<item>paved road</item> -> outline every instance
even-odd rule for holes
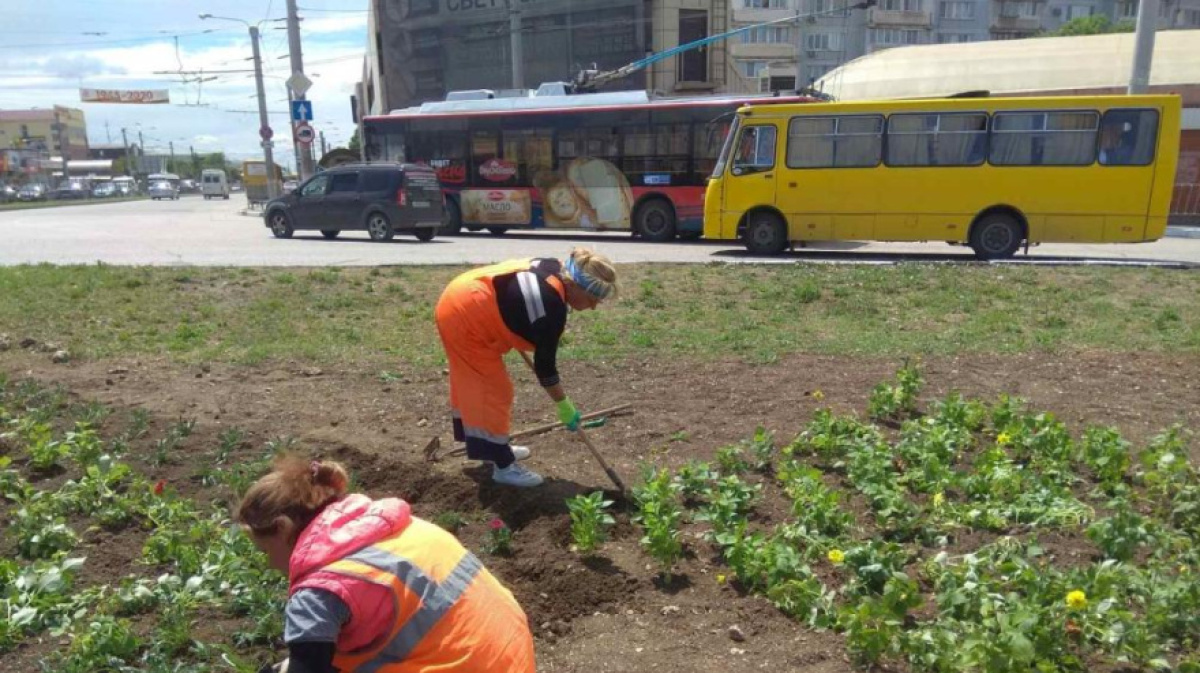
[[[290,240],[273,239],[259,217],[241,215],[245,199],[236,194],[231,200],[206,201],[196,195],[176,201],[143,201],[33,210],[0,212],[0,265],[47,262],[57,264],[100,262],[119,265],[342,266],[393,264],[475,264],[516,257],[561,255],[574,245],[590,245],[620,262],[833,262],[892,263],[900,261],[970,261],[969,249],[938,244],[867,244],[851,242],[821,244],[776,258],[758,258],[748,255],[741,246],[731,242],[654,244],[631,240],[627,234],[591,235],[525,232],[496,237],[486,233],[440,238],[422,244],[410,236],[399,236],[390,244],[371,243],[364,232],[351,232],[334,241],[325,241],[318,232],[303,233]],[[1200,239],[1168,238],[1155,243],[1135,245],[1048,245],[1031,248],[1029,263],[1096,263],[1133,264],[1147,261],[1200,266]]]

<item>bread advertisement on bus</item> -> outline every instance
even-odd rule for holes
[[[589,157],[580,157],[571,161],[556,171],[542,171],[533,179],[542,198],[544,226],[551,228],[578,228],[594,230],[630,229],[630,212],[633,202],[632,190],[626,177],[617,167],[605,160]]]
[[[485,225],[529,225],[532,221],[532,200],[529,190],[496,190],[466,190],[459,194],[463,223]]]

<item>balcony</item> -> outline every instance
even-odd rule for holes
[[[733,9],[732,16],[734,24],[756,24],[768,22],[796,16],[796,11],[784,8],[747,8],[741,7]]]
[[[796,48],[794,44],[786,43],[745,43],[735,42],[730,44],[729,53],[731,57],[738,58],[763,59],[783,59],[794,60],[796,53]]]
[[[883,10],[873,7],[868,14],[868,23],[870,27],[892,26],[903,27],[929,28],[933,22],[931,12],[921,11]]]
[[[990,30],[996,33],[1030,33],[1037,32],[1041,27],[1041,22],[1039,18],[1026,16],[1016,17],[1010,17],[1001,16],[993,18],[991,23]]]

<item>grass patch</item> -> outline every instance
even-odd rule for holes
[[[622,265],[623,298],[597,311],[573,315],[564,346],[566,356],[580,358],[657,353],[703,358],[734,356],[750,362],[771,362],[794,352],[880,356],[1080,350],[1191,352],[1200,351],[1200,273],[1155,269],[965,267],[911,264],[890,267],[709,265],[703,266]],[[161,268],[41,265],[0,268],[0,323],[10,335],[68,344],[73,353],[92,358],[160,354],[185,362],[218,361],[249,363],[286,358],[325,363],[355,362],[384,369],[398,359],[420,364],[438,363],[443,358],[433,322],[433,306],[444,287],[462,267],[428,267],[291,269]]]
[[[148,196],[127,197],[100,199],[84,199],[74,200],[23,202],[12,202],[0,205],[0,212],[7,211],[39,209],[70,206],[91,205],[98,205],[131,201],[148,200]]]

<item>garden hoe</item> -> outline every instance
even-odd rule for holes
[[[631,404],[623,404],[589,413],[582,416],[582,427],[591,429],[605,426],[609,418],[628,415],[632,414]],[[424,457],[429,462],[438,462],[445,456],[453,457],[462,456],[466,454],[465,448],[457,448],[441,454],[441,437],[434,437],[428,442],[423,450]],[[519,431],[510,435],[510,442],[525,438],[546,433],[563,426],[562,422],[554,422]]]

